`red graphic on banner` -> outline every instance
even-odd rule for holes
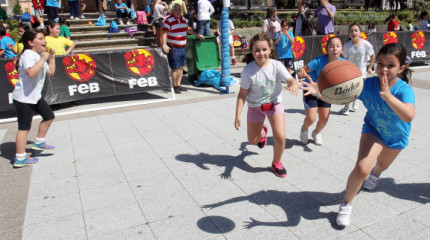
[[[321,51],[325,54],[327,54],[326,48],[328,40],[333,37],[337,35],[333,34],[329,34],[325,36],[324,36],[321,41]]]
[[[151,52],[148,51],[144,49],[134,49],[129,52],[125,52],[124,57],[126,61],[127,68],[134,74],[140,76],[146,75],[150,73],[154,67],[154,58]]]
[[[361,32],[360,35],[361,38],[368,41],[368,37],[366,33],[365,32]]]
[[[417,50],[421,50],[424,47],[425,43],[425,35],[423,31],[417,31],[413,33],[411,37],[411,41],[413,48]]]
[[[398,37],[396,33],[392,31],[390,31],[383,34],[383,44],[385,45],[391,43],[398,43]]]
[[[91,56],[87,54],[83,53],[81,54],[74,54],[70,56],[66,57],[63,58],[63,64],[65,67],[66,72],[69,77],[74,80],[77,81],[81,82],[90,80],[95,74],[96,72],[96,63],[92,56]]]
[[[5,65],[5,70],[7,74],[7,78],[11,85],[15,87],[16,84],[19,80],[19,74],[16,68],[15,69],[16,60],[12,60],[14,61],[8,62]]]
[[[294,45],[293,46],[292,51],[293,49],[294,58],[296,59],[300,59],[303,55],[305,51],[306,47],[306,45],[305,40],[301,37],[297,36],[299,37],[295,37]]]

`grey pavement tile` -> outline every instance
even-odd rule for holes
[[[141,210],[136,202],[137,201],[121,201],[123,202],[118,202],[114,205],[104,208],[99,209],[92,211],[84,212],[85,223],[89,239],[90,238],[96,236],[104,235],[127,229],[145,224],[147,222],[144,217]]]
[[[296,187],[303,193],[307,194],[314,199],[322,204],[326,204],[335,201],[340,201],[343,196],[343,192],[345,188],[345,182],[341,181],[338,179],[328,174],[324,174],[319,178],[317,178],[311,181],[295,184],[295,188]]]
[[[144,224],[139,226],[121,230],[111,233],[105,235],[90,237],[87,239],[92,240],[118,240],[122,239],[131,240],[143,240],[141,239],[150,240],[155,240],[155,239],[152,233],[147,224]]]
[[[113,154],[113,153],[109,143],[105,135],[99,135],[102,137],[98,138],[81,138],[81,140],[77,141],[78,140],[73,140],[73,146],[75,159],[78,160],[86,159],[89,160],[93,158],[101,158],[114,155]]]
[[[101,186],[97,188],[87,189],[81,189],[80,192],[82,204],[83,211],[86,212],[97,209],[100,209],[115,205],[118,205],[124,202],[136,201],[128,183],[122,183],[120,184],[105,186]]]
[[[333,212],[329,209],[325,207],[321,206],[321,207],[314,208],[307,210],[305,210],[295,214],[288,215],[288,222],[284,223],[285,225],[289,227],[289,230],[301,239],[332,239],[339,238],[343,239],[343,237],[353,231],[357,230],[357,228],[353,226],[343,229],[339,229],[336,224],[336,220],[337,212]]]
[[[22,239],[36,240],[57,239],[69,239],[73,240],[88,239],[85,230],[85,225],[83,216],[82,212],[74,215],[51,219],[44,221],[39,221],[38,223],[24,224]]]
[[[201,210],[189,213],[187,213],[179,216],[175,216],[164,220],[148,223],[150,228],[154,234],[156,239],[172,239],[172,236],[177,239],[209,239],[217,237],[220,233],[216,226],[212,222],[207,220],[208,216],[206,216]]]
[[[171,129],[166,128],[160,131],[153,132],[149,133],[142,133],[142,134],[151,147],[174,145],[186,142],[187,141],[178,135]]]
[[[404,160],[397,157],[387,170],[384,171],[381,175],[381,177],[391,177],[397,181],[410,177],[427,170],[421,166],[416,165],[413,163]]]
[[[43,184],[49,182],[53,182],[65,179],[69,179],[77,176],[76,172],[75,165],[69,161],[66,161],[66,163],[63,163],[57,159],[51,158],[46,158],[40,159],[39,163],[33,167],[32,177],[31,180],[32,184]]]
[[[419,193],[420,193],[419,197],[425,199],[430,199],[430,170],[425,170],[423,171],[415,174],[415,175],[399,180],[399,184],[403,184],[414,189]]]
[[[278,227],[274,221],[274,224],[277,227],[269,226],[260,226],[254,227],[250,229],[242,229],[237,231],[226,233],[224,234],[228,240],[245,239],[253,240],[270,239],[275,240],[279,239],[280,240],[289,239],[293,240],[296,239],[300,239],[292,233],[287,228],[283,227]]]
[[[428,239],[430,231],[427,226],[415,221],[411,218],[405,214],[401,214],[396,216],[389,219],[383,220],[370,226],[364,228],[361,230],[376,239],[412,239]]]
[[[427,226],[427,227],[430,231],[430,220],[429,222],[430,216],[429,217],[430,208],[430,204],[426,204],[418,207],[405,213],[405,215],[406,215],[413,219],[413,222],[419,222]]]
[[[353,231],[352,233],[348,233],[348,234],[340,237],[337,239],[354,240],[372,240],[376,239],[372,237],[364,232],[360,229],[355,231]]]
[[[77,159],[74,164],[77,172],[78,176],[83,176],[81,175],[93,173],[98,174],[96,173],[107,171],[112,169],[117,171],[121,168],[115,156],[104,156],[106,157],[98,158]]]
[[[71,134],[73,141],[79,141],[83,138],[86,138],[91,137],[96,139],[101,137],[105,135],[104,130],[100,124],[99,120],[95,117],[90,117],[86,118],[83,118],[70,120],[69,123],[71,131]]]
[[[81,191],[83,191],[101,188],[107,188],[110,186],[115,185],[127,182],[123,172],[120,168],[116,166],[115,168],[101,168],[91,169],[91,171],[87,171],[84,173],[78,173],[78,177],[79,187]]]
[[[153,147],[153,151],[157,153],[158,156],[162,159],[170,157],[176,157],[179,155],[195,155],[199,153],[198,151],[185,142],[181,142],[183,143],[178,143],[171,145],[154,145]]]
[[[125,162],[121,164],[121,168],[124,174],[127,181],[131,181],[139,179],[151,179],[157,176],[165,176],[171,173],[165,164],[159,158],[155,158],[151,159],[145,156],[138,160],[130,162]]]
[[[333,152],[331,155],[323,157],[318,158],[313,162],[313,166],[321,170],[320,174],[328,174],[334,177],[340,181],[340,185],[343,185],[347,180],[356,163],[356,160],[349,159],[342,155]]]
[[[78,192],[70,192],[63,194],[54,194],[43,196],[44,195],[34,196],[34,195],[28,198],[28,202],[26,210],[26,216],[25,220],[26,224],[34,224],[42,221],[46,221],[50,219],[55,219],[61,217],[77,214],[82,212],[81,200]]]
[[[57,194],[63,194],[71,192],[79,192],[78,182],[76,176],[71,177],[67,178],[62,178],[55,181],[51,181],[45,182],[42,184],[40,183],[30,184],[30,190],[29,188],[28,198],[43,196],[43,197],[47,196],[51,196]]]
[[[12,240],[21,239],[22,233],[22,227],[17,228],[15,227],[12,229],[4,231],[0,231],[0,238],[3,240]]]
[[[276,177],[272,172],[268,170],[264,172],[252,173],[247,173],[242,176],[237,176],[234,174],[232,179],[233,183],[239,187],[244,192],[249,195],[257,193],[261,191],[267,191],[271,190],[282,191],[297,191],[298,189],[296,188],[283,178]]]

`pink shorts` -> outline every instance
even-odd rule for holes
[[[284,114],[284,108],[282,102],[280,103],[276,103],[273,109],[268,111],[262,111],[260,107],[250,107],[248,108],[247,119],[248,122],[264,122],[266,114],[268,116],[272,116],[276,114]]]

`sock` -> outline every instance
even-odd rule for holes
[[[38,138],[36,137],[34,142],[38,144],[45,142],[45,138]]]
[[[17,160],[21,160],[20,161],[25,159],[27,155],[25,151],[24,153],[19,153],[21,154],[16,153],[16,156]]]
[[[235,59],[235,56],[232,56],[232,59]]]
[[[350,204],[344,203],[342,200],[341,205],[342,206],[351,206],[353,204]]]

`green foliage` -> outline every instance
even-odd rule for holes
[[[16,3],[13,8],[12,12],[16,15],[21,15],[22,13],[22,9],[20,4],[18,3]]]
[[[18,30],[18,26],[19,22],[17,20],[13,19],[14,20],[6,20],[6,22],[10,30],[9,32],[11,36],[14,41],[18,41],[19,39]]]
[[[419,19],[419,16],[421,12],[425,11],[430,10],[430,1],[426,0],[415,0],[413,1],[412,10],[414,11],[414,15],[416,19]]]

